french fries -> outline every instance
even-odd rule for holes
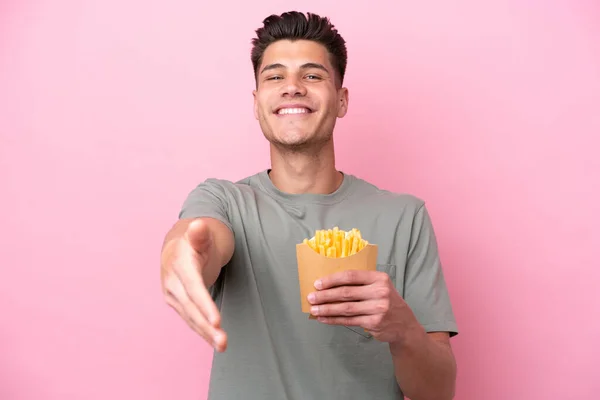
[[[318,253],[324,256],[332,258],[342,258],[355,254],[368,245],[368,241],[362,239],[360,230],[355,228],[349,231],[340,230],[337,226],[332,229],[322,230],[315,230],[315,236],[309,239],[304,239],[303,243],[307,244],[311,248]]]

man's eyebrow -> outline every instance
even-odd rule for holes
[[[299,68],[304,69],[319,69],[329,73],[329,71],[324,65],[317,63],[310,62],[304,64]],[[279,63],[275,63],[267,65],[262,69],[261,74],[269,70],[277,69],[282,68],[286,68],[283,64]]]
[[[275,64],[271,64],[267,65],[262,69],[261,74],[267,71],[280,68],[285,68],[285,66],[283,64],[279,63],[273,63]]]

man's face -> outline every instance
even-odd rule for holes
[[[347,113],[348,91],[344,88],[338,88],[336,84],[336,73],[331,64],[326,47],[315,42],[303,40],[295,41],[282,40],[269,45],[264,53],[262,63],[259,67],[257,88],[254,92],[254,113],[267,140],[280,147],[297,150],[321,145],[331,138],[337,118],[341,118]]]

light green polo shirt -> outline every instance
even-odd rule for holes
[[[360,229],[363,238],[378,246],[378,269],[389,274],[397,289],[427,331],[449,331],[453,337],[458,332],[441,266],[432,224],[423,201],[413,196],[386,191],[352,175],[345,174],[343,182],[336,192],[328,195],[283,193],[274,186],[266,170],[237,182],[209,179],[197,186],[185,199],[179,218],[211,217],[221,220],[234,232],[235,250],[230,263],[223,268],[211,291],[222,316],[222,325],[228,336],[228,350],[223,353],[215,353],[210,377],[209,400],[298,400],[365,399],[388,400],[404,398],[395,378],[389,345],[373,338],[361,328],[325,325],[310,319],[301,310],[295,245],[314,235],[315,230],[337,227],[344,230]]]

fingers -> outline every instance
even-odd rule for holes
[[[320,290],[313,292],[308,295],[308,300],[310,304],[317,305],[327,303],[347,302],[378,299],[388,299],[391,291],[390,285],[382,284],[370,284],[372,285],[354,286],[337,286],[332,288]]]
[[[205,316],[187,294],[184,287],[176,277],[172,276],[165,284],[166,291],[165,295],[167,304],[173,308],[186,322],[193,330],[201,336],[212,346],[218,351],[225,351],[227,343],[227,337],[224,331],[214,326],[207,320]],[[210,298],[210,302],[214,304]]]
[[[218,327],[220,324],[220,315],[205,286],[200,273],[201,267],[200,262],[200,258],[196,256],[191,248],[184,242],[180,244],[179,255],[172,266],[172,270],[182,285],[187,296],[197,307],[204,316],[213,326]]]
[[[209,260],[211,247],[211,235],[205,221],[198,219],[193,221],[188,225],[183,239],[171,242],[167,253],[161,264],[162,279],[166,302],[179,313],[192,329],[202,336],[209,344],[219,351],[224,351],[227,344],[227,336],[220,327],[220,314],[203,281],[202,270]]]
[[[377,299],[375,300],[370,300],[351,302],[331,303],[312,306],[310,311],[312,315],[319,317],[340,317],[344,316],[348,317],[383,314],[389,309],[388,303],[390,303],[384,299]]]
[[[320,290],[327,289],[339,286],[352,285],[368,285],[376,282],[381,279],[388,276],[387,274],[376,271],[358,270],[345,270],[322,278],[315,282],[314,286]]]
[[[175,272],[184,288],[187,297],[198,309],[210,324],[216,327],[220,327],[220,316],[218,310],[205,286],[198,269],[193,266],[193,264],[185,264],[187,265],[175,270]]]
[[[186,299],[185,292],[180,300],[180,304],[183,309],[184,314],[187,316],[194,330],[200,334],[208,343],[218,351],[224,351],[226,344],[226,335],[224,331],[211,325],[210,323],[198,309],[194,303],[188,298]]]
[[[364,300],[372,298],[379,293],[374,293],[375,289],[370,286],[340,286],[329,289],[320,290],[309,294],[308,296],[308,300],[311,304],[315,305],[334,302],[344,302]]]

